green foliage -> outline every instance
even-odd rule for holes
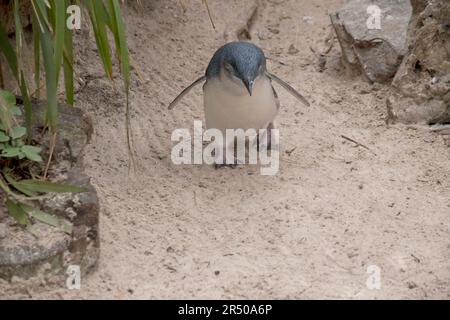
[[[123,76],[127,100],[126,105],[126,121],[128,147],[131,155],[131,145],[129,125],[129,109],[128,96],[130,81],[130,68],[125,29],[118,0],[30,0],[32,11],[31,17],[33,26],[33,44],[35,59],[35,84],[38,93],[41,87],[40,78],[42,65],[44,73],[46,92],[47,108],[45,124],[49,127],[52,133],[56,133],[58,114],[58,88],[61,69],[64,74],[66,100],[69,105],[73,105],[74,101],[73,76],[73,52],[72,31],[66,27],[67,16],[66,11],[71,4],[81,4],[88,12],[96,41],[100,58],[107,76],[112,80],[112,66],[111,49],[108,39],[108,29],[114,37],[116,55],[119,59],[121,72]],[[13,13],[16,29],[16,49],[11,46],[3,26],[0,21],[0,52],[5,56],[7,63],[18,83],[24,103],[25,109],[26,126],[30,135],[32,116],[29,87],[24,75],[27,71],[22,68],[21,58],[23,37],[23,32],[19,12],[19,1],[15,0]]]
[[[103,67],[108,78],[113,79],[112,49],[108,40],[108,30],[113,36],[116,55],[119,61],[126,95],[126,131],[129,154],[133,160],[131,149],[131,135],[129,123],[129,104],[130,66],[126,38],[125,28],[120,10],[119,0],[30,0],[33,32],[34,72],[34,81],[39,95],[41,84],[41,70],[45,83],[47,107],[44,125],[50,129],[51,140],[49,161],[52,155],[58,124],[58,94],[60,74],[63,73],[66,98],[68,105],[74,104],[73,34],[66,26],[67,15],[66,10],[71,4],[82,5],[88,12]],[[6,205],[10,214],[22,225],[31,230],[31,218],[44,222],[50,225],[61,227],[64,231],[69,232],[68,224],[33,207],[29,202],[42,198],[42,194],[49,192],[82,192],[81,188],[37,180],[28,173],[30,179],[23,178],[24,167],[29,169],[29,163],[41,162],[41,148],[29,144],[31,138],[32,112],[30,86],[25,75],[30,71],[23,68],[22,57],[24,40],[18,0],[13,0],[13,16],[15,24],[15,48],[11,44],[0,20],[0,52],[4,57],[20,89],[24,107],[25,119],[25,126],[19,125],[13,115],[20,115],[21,111],[16,106],[15,96],[5,91],[0,91],[0,187],[7,195]],[[48,162],[44,175],[45,178],[50,162]],[[19,168],[21,175],[16,174]]]
[[[30,163],[43,161],[40,155],[41,148],[27,144],[25,138],[27,133],[27,129],[17,124],[16,115],[21,115],[21,111],[16,105],[16,99],[10,92],[1,90],[0,91],[0,167],[0,188],[7,194],[6,202],[6,206],[10,215],[21,225],[33,233],[31,218],[49,225],[60,228],[65,232],[71,233],[71,225],[66,221],[48,214],[34,207],[31,203],[34,200],[41,199],[43,194],[54,192],[84,192],[85,190],[80,187],[32,179],[18,179],[14,173],[15,161],[22,161],[21,169],[26,168],[24,161]]]
[[[25,143],[24,138],[27,132],[27,128],[14,124],[14,115],[21,115],[20,109],[15,105],[16,103],[14,95],[6,91],[0,90],[0,108],[1,112],[0,133],[0,160],[7,158],[27,159],[38,162],[42,161],[40,154],[41,148],[29,145]]]

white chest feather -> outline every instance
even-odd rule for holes
[[[252,96],[249,95],[244,86],[237,86],[233,83],[218,79],[209,79],[205,84],[203,88],[204,92],[204,105],[206,125],[207,128],[213,128],[225,131],[225,129],[265,129],[274,119],[277,113],[277,105],[269,78],[263,77],[255,81],[253,88]]]

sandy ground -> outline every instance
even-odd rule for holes
[[[252,2],[210,0],[210,6],[216,29],[212,28],[204,6],[198,1],[183,1],[188,9],[184,15],[178,1],[143,1],[143,7],[129,8],[126,13],[130,51],[139,76],[134,76],[131,96],[135,145],[140,160],[136,174],[128,175],[123,116],[123,97],[120,80],[110,83],[104,78],[92,44],[79,49],[78,71],[84,82],[77,97],[77,104],[91,115],[95,128],[93,139],[86,151],[85,164],[101,200],[101,258],[98,271],[82,280],[82,289],[76,292],[58,288],[33,294],[37,298],[178,298],[335,299],[450,298],[450,175],[449,150],[442,137],[421,126],[385,125],[385,99],[390,89],[347,76],[340,62],[340,50],[337,42],[329,54],[324,70],[320,73],[319,58],[309,49],[325,50],[324,41],[330,33],[329,13],[339,8],[343,0],[309,1],[305,0],[263,1],[252,31],[253,41],[263,49],[269,59],[267,68],[300,90],[313,104],[310,108],[304,107],[282,89],[278,88],[282,107],[277,120],[281,135],[281,167],[277,176],[261,176],[256,165],[216,170],[208,165],[176,166],[170,161],[171,133],[176,128],[192,128],[194,120],[203,120],[201,87],[193,91],[176,109],[169,112],[167,106],[180,90],[202,74],[213,52],[226,41],[234,40],[233,30],[241,19],[238,13],[247,11]],[[367,269],[372,264],[381,269],[381,289],[372,291],[366,287]],[[342,134],[369,146],[368,150],[343,139]]]

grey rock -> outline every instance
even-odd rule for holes
[[[14,277],[22,279],[55,277],[63,275],[69,265],[79,265],[82,273],[85,274],[95,269],[99,255],[99,238],[98,234],[99,212],[99,204],[96,191],[85,174],[82,159],[83,150],[90,138],[92,127],[89,120],[85,118],[80,109],[59,105],[59,121],[60,127],[56,144],[57,160],[52,168],[57,173],[58,179],[66,183],[83,187],[88,191],[83,193],[73,194],[68,193],[60,194],[50,194],[48,198],[39,202],[39,206],[42,210],[71,222],[74,229],[70,235],[63,232],[59,229],[37,222],[33,226],[37,239],[25,229],[14,224],[10,217],[4,214],[5,208],[0,205],[0,278],[10,281]],[[42,104],[35,103],[33,107],[34,113],[34,131],[39,131],[42,124],[44,110]],[[7,238],[1,239],[3,225],[6,229]],[[48,140],[43,140],[43,146],[48,148]],[[4,201],[0,193],[0,202]]]
[[[336,13],[331,15],[331,19],[339,41],[342,50],[343,62],[350,74],[363,74],[369,81],[381,83],[391,81],[397,70],[407,50],[407,35],[408,27],[412,12],[412,8],[409,0],[350,0],[343,8]],[[380,29],[369,28],[370,15],[367,11],[369,7],[375,5],[380,8]]]
[[[446,0],[436,0],[432,1],[420,0],[412,0],[413,10],[413,15],[408,33],[408,45],[409,49],[391,85],[398,91],[387,99],[387,105],[389,114],[388,123],[398,122],[405,123],[445,123],[450,122],[450,2]]]
[[[57,160],[68,160],[73,165],[79,164],[77,162],[82,160],[82,152],[85,146],[90,140],[93,130],[91,122],[89,118],[84,116],[81,110],[64,104],[58,104],[58,125],[60,129],[57,136],[57,141],[55,149],[55,156],[62,158]],[[34,102],[34,115],[33,119],[35,130],[40,128],[44,122],[46,106],[45,103]],[[49,143],[48,136],[46,140],[43,141],[44,147],[48,147]]]
[[[414,123],[420,124],[439,123],[446,122],[446,119],[450,119],[450,110],[444,101],[434,99],[426,100],[419,102],[415,99],[410,97],[406,97],[396,92],[387,98],[387,102],[388,122],[391,123],[398,123],[397,122],[409,124]]]

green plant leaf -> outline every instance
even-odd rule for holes
[[[37,162],[41,162],[42,160],[41,156],[38,154],[41,152],[41,148],[27,145],[25,145],[21,147],[21,150],[28,159]]]
[[[13,187],[21,192],[26,195],[30,197],[35,197],[38,195],[24,187],[9,174],[6,172],[4,172],[4,175],[9,184],[13,186]]]
[[[68,234],[71,234],[73,230],[73,224],[68,221],[64,219],[62,219],[61,221],[60,219],[61,229]]]
[[[28,216],[25,210],[16,202],[10,199],[7,199],[6,204],[6,206],[10,215],[20,224],[23,226],[31,226],[30,221]]]
[[[14,10],[16,30],[16,38],[19,39],[16,43],[17,44],[18,52],[15,52],[13,48],[9,43],[9,39],[4,29],[0,22],[0,50],[4,55],[13,74],[16,79],[22,95],[26,112],[25,120],[29,135],[31,132],[32,112],[31,107],[31,103],[29,98],[28,87],[26,83],[26,78],[23,71],[21,67],[21,59],[20,59],[22,48],[22,25],[20,21],[20,16],[18,15],[19,7],[18,0],[14,0]],[[3,122],[7,126],[8,130],[10,126]],[[14,99],[14,105],[15,103],[15,97]],[[27,138],[30,139],[30,136]]]
[[[2,128],[1,129],[8,133],[11,129],[13,121],[13,116],[11,108],[14,106],[15,102],[15,97],[10,92],[2,90],[0,90],[0,123]]]
[[[11,92],[4,90],[0,90],[0,94],[4,99],[4,100],[8,107],[12,108],[12,107],[16,105],[16,98]]]
[[[61,66],[63,62],[64,43],[64,39],[66,31],[66,12],[65,1],[61,0],[57,0],[53,2],[54,13],[55,15],[55,21],[53,30],[54,42],[54,62],[56,70],[56,82],[58,82]]]
[[[34,59],[34,79],[36,88],[37,96],[38,100],[40,97],[40,63],[40,32],[39,23],[37,18],[35,14],[31,14],[32,20],[33,41]]]
[[[50,129],[52,134],[56,134],[57,126],[58,101],[57,99],[60,70],[63,66],[66,97],[68,104],[73,105],[74,100],[73,83],[73,49],[72,32],[65,27],[66,15],[65,10],[69,4],[82,2],[88,9],[92,22],[100,57],[106,73],[108,77],[112,77],[111,49],[109,44],[107,30],[108,26],[112,32],[116,46],[116,51],[125,85],[126,99],[126,124],[128,149],[131,155],[131,129],[129,123],[129,100],[130,68],[124,23],[120,10],[119,0],[87,0],[83,1],[71,0],[30,0],[32,9],[31,16],[33,28],[34,70],[35,77],[34,81],[39,94],[41,69],[45,75],[45,80],[47,107],[45,120]],[[25,111],[25,120],[27,131],[27,144],[31,140],[32,110],[30,94],[25,73],[27,72],[21,62],[22,51],[26,49],[22,45],[23,32],[20,20],[19,8],[20,0],[14,0],[14,12],[16,27],[16,49],[11,45],[7,33],[0,22],[0,53],[5,56],[7,63],[18,83],[22,97]],[[11,129],[11,123],[5,123],[4,119],[10,119],[4,116],[0,107],[1,122],[9,133]],[[43,69],[41,65],[41,54],[42,58]]]
[[[32,0],[31,3],[40,28],[42,33],[46,30],[51,30],[51,25],[49,21],[49,16],[47,10],[49,6],[49,4],[47,0]]]
[[[42,150],[42,148],[34,146],[26,145],[25,145],[22,147],[22,151],[26,153],[28,152],[33,153],[39,154]]]
[[[0,131],[0,142],[8,142],[10,139],[11,138],[2,131]]]
[[[17,70],[17,57],[12,46],[11,45],[9,41],[9,39],[0,21],[0,51],[2,51],[14,76],[15,76],[17,80],[19,80],[19,76]]]
[[[29,179],[27,180],[22,180],[17,183],[22,187],[24,187],[28,190],[32,192],[38,192],[45,193],[49,192],[64,193],[78,193],[85,192],[87,189],[80,187],[66,184],[37,180]]]
[[[13,106],[11,109],[12,114],[18,116],[22,115],[22,112],[20,108],[16,106]]]
[[[31,141],[32,115],[32,107],[30,97],[28,90],[28,87],[23,72],[21,72],[21,80],[19,84],[20,86],[20,90],[22,95],[23,103],[25,110],[25,119],[28,137],[27,135],[27,141]]]
[[[6,147],[2,152],[1,156],[4,157],[8,158],[17,157],[22,153],[21,148]]]
[[[15,26],[15,40],[16,46],[17,68],[18,66],[17,74],[21,75],[22,66],[23,62],[22,63],[23,43],[23,36],[22,24],[20,14],[20,7],[19,0],[14,0],[13,5],[13,11]]]
[[[128,93],[130,82],[130,71],[129,56],[126,37],[126,32],[122,17],[118,0],[108,0],[107,3],[109,4],[110,12],[110,17],[112,21],[112,29],[116,44],[117,54],[120,60],[121,71],[124,79],[125,88]]]
[[[69,105],[74,105],[74,78],[73,63],[74,59],[73,54],[73,39],[72,30],[65,28],[66,32],[64,40],[65,44],[64,45],[64,55],[63,64],[64,80],[66,95],[66,100]],[[71,0],[65,0],[65,4],[66,8],[71,4]]]
[[[63,231],[71,235],[73,228],[72,224],[64,219],[59,218],[53,215],[47,213],[35,207],[24,204],[20,204],[24,211],[26,212],[36,220],[51,226],[59,228]]]
[[[22,137],[25,136],[27,131],[25,127],[23,127],[17,126],[12,129],[11,136],[12,139],[17,139]]]
[[[26,208],[24,208],[32,217],[39,221],[44,223],[55,227],[59,227],[59,222],[58,218],[52,215],[46,213],[36,208],[30,207]]]
[[[44,64],[46,84],[47,100],[46,121],[50,128],[52,133],[56,132],[57,120],[57,74],[58,68],[55,64],[55,51],[53,46],[51,26],[48,19],[45,0],[32,0],[33,9],[39,22],[40,22],[41,30],[40,38]]]
[[[107,35],[106,31],[106,27],[105,8],[102,1],[88,1],[83,2],[86,4],[89,14],[91,20],[91,24],[94,32],[95,39],[97,44],[99,55],[103,64],[106,74],[111,80],[112,76],[112,65],[110,53],[110,49]]]

